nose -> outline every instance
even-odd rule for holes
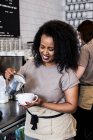
[[[48,54],[48,49],[44,49],[44,53],[43,51],[44,55],[46,55]]]

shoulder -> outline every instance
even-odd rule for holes
[[[79,84],[79,81],[77,76],[76,75],[75,71],[71,69],[67,69],[67,70],[64,69],[62,74],[61,81],[63,88],[64,86],[63,90],[65,90],[69,88],[71,88],[76,85]]]
[[[93,49],[93,39],[90,41],[82,47],[81,46],[81,51],[89,51],[92,46]]]

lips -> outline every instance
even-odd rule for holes
[[[48,60],[49,58],[49,56],[42,55],[42,59],[44,60]]]

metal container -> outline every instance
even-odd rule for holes
[[[25,83],[25,79],[23,75],[19,74],[14,74],[11,80],[9,81],[7,86],[6,87],[6,91],[9,95],[13,95],[22,88]]]

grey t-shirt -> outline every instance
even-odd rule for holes
[[[56,65],[48,67],[47,67],[43,65],[39,66],[38,68],[34,65],[34,61],[29,59],[25,65],[21,67],[20,72],[24,75],[26,79],[26,83],[24,88],[25,92],[31,92],[40,96],[43,97],[46,101],[51,102],[56,102],[54,103],[61,102],[61,103],[65,102],[65,100],[64,91],[70,88],[71,88],[79,83],[79,81],[74,71],[70,69],[66,71],[65,68],[62,72],[62,74],[59,73],[57,69]]]

